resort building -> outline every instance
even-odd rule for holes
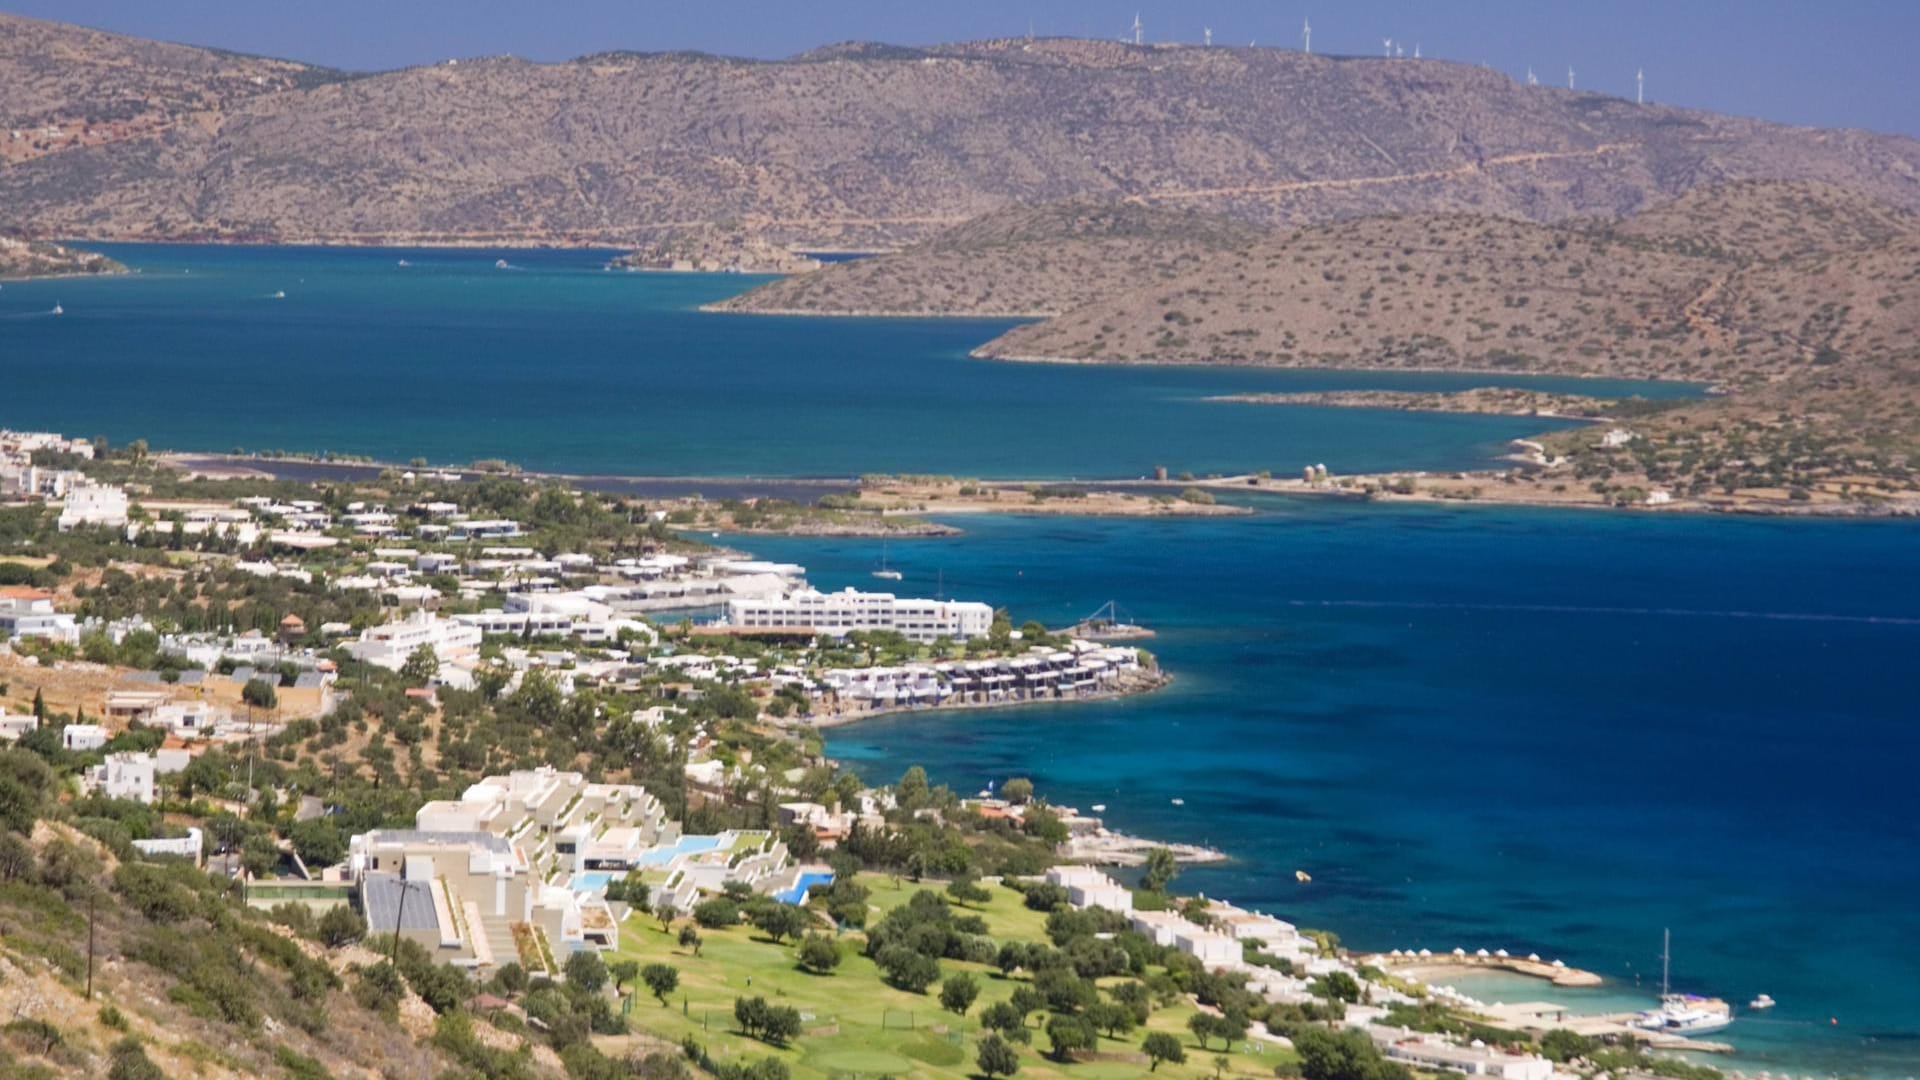
[[[431,647],[441,663],[476,655],[483,636],[479,628],[444,619],[425,611],[415,611],[403,620],[367,628],[357,641],[347,644],[346,650],[354,659],[390,670],[399,671],[411,655],[423,646]]]
[[[1413,1032],[1408,1029],[1371,1025],[1364,1029],[1385,1057],[1404,1062],[1423,1071],[1449,1071],[1471,1076],[1493,1077],[1497,1080],[1549,1080],[1553,1075],[1552,1063],[1548,1059],[1535,1055],[1513,1053],[1487,1046],[1478,1039],[1465,1046],[1448,1042],[1438,1036]]]
[[[619,942],[616,913],[595,888],[581,887],[580,874],[602,888],[606,877],[639,864],[647,852],[678,835],[658,800],[636,785],[590,784],[582,774],[544,767],[489,777],[467,788],[460,799],[426,803],[417,813],[415,830],[380,830],[351,838],[348,870],[372,929],[410,937],[450,962],[480,968],[517,960],[535,971],[562,962],[569,951],[612,948]]]
[[[1102,871],[1090,866],[1068,864],[1051,867],[1046,874],[1046,880],[1050,884],[1062,887],[1067,891],[1069,904],[1077,909],[1096,907],[1122,913],[1130,913],[1133,909],[1131,892]]]
[[[66,642],[78,642],[79,632],[73,615],[55,611],[52,594],[32,588],[13,586],[0,587],[0,638],[15,637],[37,637]]]
[[[96,526],[124,527],[128,520],[128,499],[123,489],[116,486],[87,484],[81,484],[68,491],[58,521],[58,530],[65,533],[77,527]]]
[[[773,596],[745,597],[728,601],[728,624],[748,629],[804,629],[815,633],[842,636],[855,631],[893,631],[923,645],[944,637],[956,641],[985,636],[992,629],[993,609],[985,603],[898,598],[889,593],[864,593],[849,587],[841,592],[824,593],[808,588]]]

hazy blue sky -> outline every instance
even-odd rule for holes
[[[596,51],[690,49],[759,57],[780,57],[823,43],[853,39],[922,43],[1025,33],[1030,20],[1039,34],[1119,37],[1139,10],[1151,41],[1199,41],[1204,26],[1214,27],[1216,43],[1298,45],[1302,16],[1313,17],[1315,51],[1377,54],[1386,36],[1421,45],[1424,55],[1485,64],[1519,75],[1531,64],[1544,82],[1564,84],[1570,63],[1582,88],[1631,95],[1635,67],[1645,66],[1648,97],[1691,106],[1809,124],[1857,126],[1920,135],[1920,81],[1913,53],[1920,44],[1920,0],[1840,0],[1828,3],[1769,0],[1637,0],[1444,2],[1437,0],[969,0],[938,4],[912,0],[310,0],[0,0],[0,9],[151,36],[360,69],[391,68],[452,57],[507,52],[545,61]]]

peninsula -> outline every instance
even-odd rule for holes
[[[0,280],[12,280],[126,273],[127,267],[103,255],[53,243],[0,236]]]

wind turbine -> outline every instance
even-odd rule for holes
[[[1421,59],[1421,45],[1417,41],[1414,52],[1414,59]]]
[[[1405,53],[1404,46],[1403,44],[1396,44],[1394,54],[1397,57],[1404,57]]]
[[[1531,86],[1538,86],[1538,80],[1536,75],[1530,65],[1526,73],[1526,85]]]
[[[1644,104],[1644,68],[1636,70],[1636,104]]]
[[[1306,54],[1311,55],[1311,32],[1310,17],[1303,20],[1303,47]]]
[[[1575,90],[1575,72],[1572,66],[1568,67],[1568,90]]]
[[[1139,47],[1143,42],[1143,25],[1139,13],[1137,13],[1132,26],[1133,38],[1133,44]]]
[[[1206,46],[1210,47],[1212,39],[1212,29],[1206,26],[1203,30],[1203,39]]]
[[[1393,54],[1393,40],[1390,38],[1383,38],[1383,50],[1385,58],[1391,58]]]

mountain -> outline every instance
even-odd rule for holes
[[[1186,208],[1165,208],[1127,203],[1073,200],[1031,207],[1019,206],[993,212],[896,253],[831,265],[825,270],[784,278],[712,306],[716,310],[767,313],[1004,316],[1058,314],[1142,282],[1171,280],[1196,267],[1210,254],[1246,247],[1264,234],[1256,227]]]
[[[675,229],[732,221],[779,245],[892,248],[1008,206],[1098,196],[1221,213],[1273,227],[1392,212],[1466,211],[1542,222],[1623,214],[1712,181],[1798,178],[1839,184],[1896,207],[1920,209],[1920,143],[1903,137],[1795,127],[1518,83],[1489,69],[1441,61],[1313,56],[1277,49],[1152,46],[1062,39],[989,41],[916,49],[850,43],[771,63],[692,54],[607,53],[549,65],[500,56],[361,76],[0,16],[0,122],[22,134],[0,174],[0,223],[44,237],[640,244]]]

